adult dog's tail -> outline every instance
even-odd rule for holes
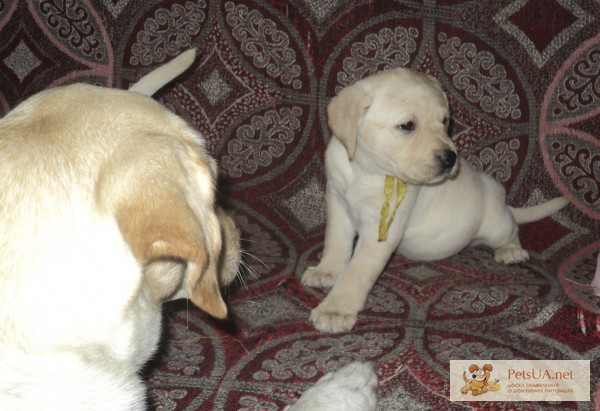
[[[128,91],[134,91],[143,94],[147,96],[151,96],[168,83],[176,78],[191,66],[195,59],[196,55],[196,48],[185,51],[167,63],[154,70],[143,77],[130,87]]]
[[[541,204],[531,207],[517,208],[509,207],[510,210],[517,224],[524,224],[540,220],[558,211],[566,206],[570,201],[565,197],[557,197]]]

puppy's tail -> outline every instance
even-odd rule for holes
[[[129,88],[129,90],[143,94],[147,96],[151,96],[168,83],[176,78],[191,66],[196,57],[196,48],[185,51],[181,54],[162,66],[152,71],[143,77]]]
[[[509,207],[510,210],[517,224],[524,224],[540,220],[558,211],[566,206],[570,201],[565,197],[557,197],[541,204],[531,207],[517,208]]]

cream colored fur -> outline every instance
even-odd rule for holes
[[[520,246],[517,224],[542,219],[569,203],[564,197],[527,209],[517,209],[506,206],[504,188],[490,176],[473,171],[463,159],[456,159],[456,147],[447,134],[449,115],[448,101],[436,79],[407,69],[400,68],[382,72],[362,80],[343,90],[331,102],[328,108],[329,122],[333,135],[325,154],[327,181],[326,195],[327,219],[323,257],[318,265],[307,269],[302,278],[304,284],[313,287],[333,287],[322,303],[311,312],[311,320],[319,330],[331,332],[347,331],[352,328],[371,288],[394,252],[415,260],[435,260],[448,257],[473,244],[482,244],[493,248],[497,261],[506,265],[528,260],[528,253]],[[378,228],[384,197],[385,175],[397,177],[407,183],[406,194],[395,216],[386,241],[378,241]]]
[[[228,313],[218,287],[233,280],[239,260],[239,235],[230,217],[214,206],[216,164],[203,149],[201,136],[184,121],[141,93],[78,84],[47,90],[28,99],[0,120],[0,356],[0,410],[145,410],[145,387],[137,372],[156,350],[161,332],[161,303],[171,298],[188,297],[207,313],[223,319]],[[156,71],[153,81],[136,86],[137,91],[150,93],[172,78],[173,72]]]
[[[322,377],[312,386],[306,390],[295,404],[286,407],[283,411],[375,411],[377,404],[377,389],[378,379],[372,363],[353,362],[338,370],[327,374]]]
[[[182,53],[162,66],[158,69],[154,70],[143,77],[130,87],[129,90],[143,94],[147,96],[152,96],[161,88],[171,81],[179,76],[191,66],[195,60],[196,56],[196,49],[191,49]]]

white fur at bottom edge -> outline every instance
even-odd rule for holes
[[[146,389],[137,372],[137,367],[132,365],[129,369],[113,370],[110,364],[99,365],[88,362],[83,358],[70,352],[64,352],[42,356],[30,355],[25,356],[17,354],[10,357],[10,362],[20,362],[19,373],[10,373],[10,378],[7,378],[7,372],[11,367],[15,372],[15,367],[0,361],[0,410],[38,411],[78,410],[95,411],[117,410],[141,411],[146,409]],[[27,374],[26,369],[36,370]]]
[[[306,390],[296,403],[285,408],[284,411],[374,411],[377,404],[377,398],[376,393],[378,380],[372,363],[353,362],[337,371],[326,374],[313,386]]]

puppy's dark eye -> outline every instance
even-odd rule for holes
[[[412,131],[415,129],[415,125],[414,122],[410,121],[409,122],[401,124],[398,126],[401,130],[406,131]]]

